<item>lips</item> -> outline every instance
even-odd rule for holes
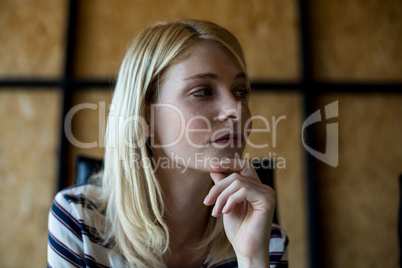
[[[243,143],[244,139],[243,135],[242,135],[238,133],[229,133],[224,135],[223,135],[217,138],[213,141],[213,143],[220,144],[225,144],[230,143],[234,144],[239,143]]]

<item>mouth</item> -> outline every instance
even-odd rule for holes
[[[221,145],[231,144],[232,145],[236,145],[238,146],[242,144],[245,141],[244,136],[238,133],[229,133],[219,137],[212,142],[213,143]]]

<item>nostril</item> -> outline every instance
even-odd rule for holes
[[[220,115],[214,118],[216,119],[214,120],[218,119],[216,120],[223,121],[238,121],[238,117],[236,115],[232,114],[225,113]]]
[[[231,115],[227,116],[225,119],[225,121],[230,120],[234,121],[238,121],[238,120],[237,116]]]

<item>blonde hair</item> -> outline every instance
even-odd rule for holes
[[[199,42],[206,42],[220,47],[225,50],[246,75],[246,66],[242,50],[237,40],[231,33],[214,23],[197,20],[180,20],[169,23],[158,23],[143,30],[135,39],[126,54],[120,69],[108,121],[105,140],[106,145],[102,181],[102,195],[100,199],[100,210],[103,216],[95,220],[96,226],[105,242],[111,245],[113,249],[109,257],[113,267],[164,267],[163,256],[169,252],[169,230],[164,218],[165,208],[162,190],[152,168],[152,152],[147,142],[146,107],[157,94],[159,80],[169,66],[182,59],[189,47]],[[222,219],[211,218],[204,241],[200,241],[200,247],[210,246],[210,253],[207,261],[211,265],[225,258],[234,257],[234,250],[224,234]]]

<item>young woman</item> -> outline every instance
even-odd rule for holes
[[[183,20],[170,23],[159,23],[143,30],[134,41],[126,54],[119,73],[107,126],[104,168],[98,183],[72,187],[57,194],[49,216],[48,267],[271,267],[287,267],[286,235],[282,229],[272,224],[275,201],[275,195],[273,189],[261,183],[255,171],[248,161],[240,158],[246,142],[251,115],[248,106],[248,98],[250,90],[245,61],[239,43],[231,33],[215,24],[197,20]]]

